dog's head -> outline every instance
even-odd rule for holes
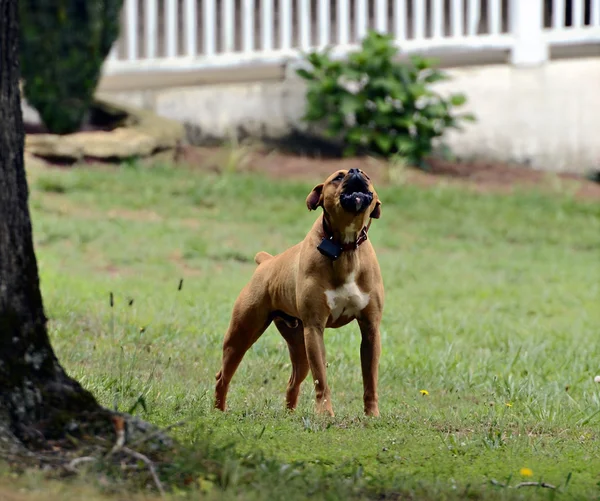
[[[368,175],[360,169],[352,169],[348,170],[340,170],[330,175],[325,182],[316,186],[307,197],[306,202],[309,210],[315,210],[319,207],[323,207],[333,225],[338,228],[360,227],[364,226],[370,218],[379,218],[381,213],[381,205],[372,183]]]

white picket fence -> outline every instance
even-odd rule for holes
[[[217,67],[234,68],[242,65],[279,64],[296,59],[305,51],[332,45],[336,53],[342,55],[356,48],[369,28],[392,34],[399,47],[408,52],[420,52],[439,49],[449,53],[493,49],[510,51],[513,64],[536,64],[547,60],[550,47],[559,45],[600,43],[600,0],[125,0],[121,35],[105,65],[104,71],[107,75],[146,71],[159,72],[198,70]]]

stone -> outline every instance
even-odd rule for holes
[[[176,121],[160,117],[151,111],[115,104],[105,100],[97,100],[94,105],[97,111],[113,117],[119,124],[115,129],[108,131],[98,130],[77,132],[72,134],[60,135],[46,133],[26,135],[25,150],[27,154],[50,160],[57,159],[63,162],[74,163],[87,158],[105,161],[117,162],[134,158],[147,159],[159,154],[161,159],[176,159],[177,149],[185,137],[184,126]]]

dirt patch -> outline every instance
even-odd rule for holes
[[[435,186],[441,183],[461,185],[479,192],[508,192],[521,187],[533,187],[562,192],[570,192],[579,198],[591,200],[600,200],[600,184],[575,174],[545,172],[521,166],[492,162],[454,162],[438,159],[429,159],[430,170],[426,172],[415,169],[405,169],[399,173],[392,174],[385,163],[369,158],[319,158],[293,155],[275,151],[270,151],[257,148],[248,148],[244,153],[235,153],[240,171],[260,172],[279,179],[295,179],[317,182],[338,169],[362,168],[367,171],[372,179],[377,182],[388,182],[391,176],[400,176],[405,183],[427,186]],[[222,170],[224,156],[232,156],[224,148],[184,146],[180,151],[180,161],[191,166],[214,172],[218,172]]]
[[[157,213],[151,210],[131,210],[123,208],[115,209],[107,211],[106,216],[110,219],[119,219],[136,222],[162,222],[163,218]]]
[[[169,255],[169,260],[175,264],[185,278],[191,277],[202,276],[202,271],[189,265],[185,258],[180,250],[176,250]]]
[[[97,267],[98,271],[102,272],[114,278],[124,275],[123,270],[112,264],[107,264],[109,265],[102,266],[98,268]]]

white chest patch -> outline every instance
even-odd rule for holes
[[[355,274],[351,273],[348,277],[346,283],[335,289],[325,291],[327,303],[331,311],[331,316],[333,321],[337,320],[341,317],[356,317],[368,304],[370,299],[370,295],[361,291],[355,281]]]

